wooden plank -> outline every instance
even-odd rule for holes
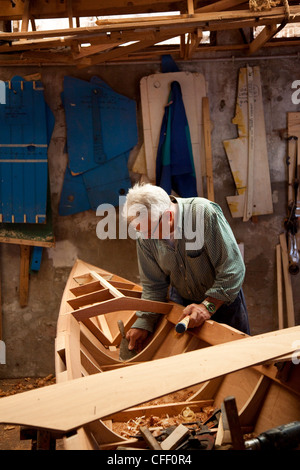
[[[121,298],[125,296],[117,289],[117,288],[113,286],[105,279],[97,273],[95,271],[91,271],[90,273],[93,278],[99,281],[102,286],[108,289],[111,294],[116,298]]]
[[[252,132],[249,128],[249,118],[252,114],[248,108],[248,100],[244,98],[248,93],[247,68],[244,67],[239,70],[238,92],[235,115],[232,122],[238,126],[238,132],[239,136],[237,139],[227,140],[223,142],[237,190],[238,196],[231,196],[227,198],[232,217],[239,217],[244,216],[245,221],[252,215],[256,215],[269,214],[273,212],[273,207],[267,148],[261,84],[259,67],[256,66],[250,69],[253,70],[253,88],[254,94],[252,104],[254,103]],[[247,210],[244,214],[244,208],[247,203]]]
[[[101,290],[80,296],[76,298],[66,300],[73,309],[77,309],[84,306],[98,302],[99,302],[113,298],[112,294],[108,291],[110,290],[106,288]]]
[[[211,126],[209,110],[209,99],[206,97],[202,97],[203,121],[204,134],[205,148],[206,173],[207,191],[207,198],[212,201],[214,201],[213,171],[212,157],[211,138]]]
[[[20,306],[23,307],[27,306],[28,302],[29,286],[29,274],[30,252],[30,246],[26,245],[20,245]]]
[[[224,401],[224,407],[226,411],[226,417],[228,422],[231,438],[232,446],[233,450],[244,450],[245,448],[242,431],[237,410],[236,402],[234,397],[226,397]]]
[[[140,432],[142,435],[144,439],[152,450],[157,450],[161,451],[162,449],[162,448],[155,438],[149,430],[149,429],[144,426],[140,427]]]
[[[295,318],[293,298],[293,293],[292,289],[291,276],[288,269],[289,265],[287,248],[286,237],[285,233],[281,233],[279,237],[280,239],[281,250],[282,258],[282,264],[284,277],[285,293],[286,300],[287,318],[287,324],[289,328],[295,325]]]
[[[136,298],[121,296],[123,297],[116,298],[96,304],[92,306],[79,309],[72,312],[75,318],[79,321],[81,321],[91,317],[107,313],[119,311],[124,310],[140,310],[155,313],[166,314],[170,312],[171,308],[170,304],[166,303],[153,301],[142,299],[134,299]]]
[[[278,28],[276,24],[272,24],[274,25],[266,25],[265,27],[259,34],[249,45],[249,54],[252,54],[256,52],[265,45],[267,41],[273,37],[276,33]]]
[[[222,11],[232,8],[241,4],[244,3],[244,0],[221,0],[214,2],[202,7],[197,8],[194,13],[199,13]]]
[[[189,386],[204,382],[213,378],[246,368],[270,359],[295,351],[300,331],[300,326],[247,338],[212,347],[194,351],[184,354],[116,370],[77,379],[68,382],[52,385],[31,391],[0,399],[0,423],[20,424],[65,432],[122,410]],[[184,371],[184,376],[177,372]]]
[[[203,119],[202,114],[202,99],[206,94],[205,80],[203,74],[194,74],[187,72],[174,72],[170,73],[154,74],[141,78],[140,85],[142,107],[143,127],[147,176],[152,183],[155,183],[156,177],[156,159],[162,122],[170,91],[170,86],[172,81],[178,81],[180,85],[190,132],[194,164],[197,183],[197,190],[198,196],[203,196],[202,178],[203,172],[202,161],[205,160],[204,153],[204,144],[202,148]]]
[[[276,244],[276,257],[277,279],[277,291],[278,313],[278,329],[282,329],[284,327],[283,308],[283,295],[282,274],[282,263],[281,258],[282,260],[281,248],[280,244]]]
[[[22,17],[22,21],[21,30],[23,32],[27,32],[28,30],[29,21],[30,17],[30,0],[25,0],[24,3],[24,9]]]
[[[271,380],[267,377],[262,375],[259,379],[257,385],[254,389],[249,398],[239,413],[239,420],[241,426],[254,426],[256,419],[271,382]]]
[[[190,401],[171,403],[165,403],[157,405],[152,405],[136,407],[130,408],[126,410],[108,416],[107,419],[111,419],[115,421],[125,422],[131,419],[142,416],[149,417],[152,415],[157,416],[161,416],[164,414],[173,415],[177,415],[181,413],[184,408],[188,407],[194,411],[199,411],[202,407],[209,406],[213,405],[213,399],[207,399],[205,400],[200,400]]]
[[[247,65],[247,82],[248,104],[248,156],[247,163],[248,161],[247,170],[247,186],[245,195],[246,197],[244,208],[244,212],[243,221],[248,221],[252,216],[253,212],[254,186],[254,136],[255,138],[254,129],[254,72],[253,68]]]
[[[174,450],[180,443],[190,432],[188,428],[182,424],[181,424],[176,427],[176,428],[163,442],[162,440],[161,446],[162,450]]]

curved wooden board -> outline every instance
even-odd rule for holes
[[[297,346],[300,333],[300,326],[252,337],[249,337],[231,342],[141,364],[131,366],[121,370],[110,371],[85,377],[12,396],[1,398],[0,403],[0,422],[67,432],[114,413],[183,388],[204,382],[220,376],[252,366],[297,350]],[[299,415],[294,418],[299,419]]]

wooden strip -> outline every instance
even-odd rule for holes
[[[239,5],[245,1],[246,0],[220,0],[215,2],[214,2],[207,5],[203,7],[197,8],[194,13],[199,13],[222,11],[232,8]]]
[[[71,293],[77,297],[86,294],[91,293],[104,287],[100,285],[99,281],[92,281],[94,282],[89,282],[85,284],[72,288],[69,289]]]
[[[211,138],[211,127],[209,111],[209,100],[206,96],[202,98],[203,122],[204,133],[205,149],[206,172],[207,190],[207,197],[210,201],[214,201],[213,173],[212,157]]]
[[[114,297],[118,298],[124,297],[124,295],[120,293],[120,291],[109,283],[107,280],[94,271],[91,271],[90,273],[93,278],[99,281],[102,286],[108,289],[109,289],[109,291]]]
[[[28,302],[29,286],[29,275],[30,253],[30,246],[26,245],[20,245],[20,306],[23,307],[27,306]]]
[[[253,69],[247,65],[247,78],[248,100],[248,148],[247,171],[247,183],[245,204],[243,221],[248,221],[253,214],[253,199],[254,179],[253,181],[254,173],[254,136],[255,132],[254,125],[254,84]]]
[[[245,448],[242,431],[238,415],[236,403],[234,397],[227,397],[224,401],[224,407],[226,411],[226,416],[228,423],[230,431],[233,450],[244,450]]]
[[[106,288],[101,290],[87,294],[81,296],[73,299],[68,299],[67,301],[70,306],[74,309],[78,309],[79,308],[93,303],[100,302],[113,298],[112,294],[108,291],[110,290]]]
[[[174,450],[185,437],[190,433],[188,428],[186,427],[182,424],[180,424],[161,444],[162,451],[163,450]]]
[[[0,423],[20,424],[35,427],[66,432],[119,411],[153,399],[186,387],[201,383],[210,379],[252,366],[295,350],[299,338],[300,326],[247,338],[220,345],[142,364],[77,379],[64,383],[56,384],[0,399]],[[184,374],[177,373],[184,370]]]
[[[239,413],[239,420],[241,426],[254,426],[257,416],[262,405],[262,403],[270,385],[271,381],[268,377],[262,375],[259,379],[258,382],[251,395]]]
[[[92,306],[73,311],[72,313],[77,320],[81,321],[88,318],[106,313],[125,310],[141,310],[147,312],[157,313],[164,314],[168,314],[173,306],[167,303],[153,301],[142,299],[134,299],[136,298],[122,296],[122,297],[113,299],[96,304]]]
[[[287,322],[289,328],[295,325],[295,317],[293,299],[293,293],[292,289],[291,276],[288,269],[289,265],[287,248],[286,237],[285,233],[281,233],[279,237],[280,239],[281,250],[282,258],[282,262],[284,278],[285,290],[286,303],[287,315]]]
[[[162,450],[162,448],[155,438],[149,430],[149,429],[144,426],[140,427],[140,432],[142,435],[144,439],[152,450]]]
[[[184,408],[188,407],[194,410],[195,412],[201,410],[202,407],[207,406],[213,406],[213,399],[208,399],[206,400],[198,400],[190,402],[190,401],[171,403],[164,403],[159,405],[143,406],[130,408],[126,410],[107,416],[106,419],[111,419],[115,421],[125,422],[129,420],[134,418],[143,416],[148,417],[152,415],[156,416],[160,416],[163,414],[173,415],[177,415],[181,413]]]
[[[283,309],[283,299],[282,278],[282,264],[281,260],[282,256],[281,252],[281,248],[280,244],[276,244],[276,256],[277,278],[277,289],[278,311],[278,329],[280,329],[284,328]]]
[[[147,18],[147,21],[140,21],[124,18],[122,23],[115,24],[112,22],[106,23],[96,27],[90,27],[72,28],[42,31],[4,33],[0,33],[0,39],[9,40],[35,38],[58,37],[93,34],[99,34],[104,32],[121,31],[127,29],[143,28],[145,29],[151,27],[157,28],[170,27],[183,27],[193,26],[197,27],[205,25],[209,22],[220,22],[223,28],[225,22],[235,21],[237,27],[242,20],[251,20],[258,24],[257,19],[258,16],[260,21],[265,21],[269,20],[275,23],[279,23],[285,19],[285,12],[284,7],[276,7],[269,11],[262,11],[258,13],[247,10],[212,12],[196,14],[189,18],[183,15],[165,17],[162,21],[158,18],[152,19]],[[300,6],[290,6],[291,22],[295,22],[299,21],[300,10]]]
[[[249,54],[252,54],[256,52],[265,45],[265,43],[275,35],[278,29],[276,24],[271,24],[273,25],[266,25],[265,27],[255,39],[250,43],[249,48]]]
[[[24,5],[24,9],[22,17],[22,22],[21,31],[23,32],[27,32],[28,30],[29,21],[30,15],[30,0],[25,0]]]

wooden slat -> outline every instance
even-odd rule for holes
[[[210,201],[214,201],[213,171],[212,157],[211,138],[211,126],[209,110],[209,100],[206,96],[202,98],[203,122],[204,133],[205,149],[206,172],[207,190],[207,197]]]
[[[278,313],[278,329],[282,329],[284,327],[283,308],[283,294],[282,273],[282,263],[281,258],[282,260],[281,248],[280,244],[276,244],[276,257],[277,279],[277,291]]]
[[[84,306],[98,302],[99,302],[113,298],[112,294],[108,291],[110,290],[106,288],[101,290],[80,296],[76,298],[70,299],[67,300],[68,304],[74,309],[77,309]]]
[[[155,313],[166,314],[170,312],[171,308],[170,304],[142,299],[138,299],[122,296],[123,297],[116,298],[96,304],[92,306],[84,308],[79,309],[72,312],[75,318],[79,321],[99,315],[112,312],[124,310],[140,310]]]
[[[292,289],[291,276],[288,269],[289,265],[287,248],[286,237],[285,233],[281,233],[279,237],[280,239],[281,250],[282,258],[282,264],[284,277],[285,293],[286,300],[287,318],[287,327],[291,327],[295,325],[295,318],[293,298],[293,293]]]
[[[186,387],[194,385],[231,372],[243,369],[290,352],[294,351],[299,337],[300,326],[288,329],[251,337],[220,345],[138,365],[72,380],[66,383],[57,384],[12,396],[0,398],[0,423],[20,424],[65,432],[119,411]],[[184,376],[177,372],[184,371]]]
[[[255,387],[248,400],[240,411],[239,416],[240,426],[254,426],[255,422],[265,396],[268,390],[271,380],[267,377],[262,375],[259,379],[256,387]]]
[[[250,43],[249,48],[249,54],[252,54],[256,52],[265,45],[265,43],[275,35],[277,31],[277,26],[278,25],[275,24],[271,25],[267,25],[255,39]]]
[[[30,246],[26,245],[20,245],[20,303],[21,307],[23,307],[27,306],[28,302],[29,288],[29,274],[30,252]]]
[[[24,9],[22,17],[22,22],[21,31],[23,32],[27,32],[28,30],[29,21],[30,17],[30,0],[25,0],[24,3]]]
[[[177,415],[181,413],[184,408],[188,407],[195,412],[200,411],[202,407],[209,406],[213,405],[213,399],[208,400],[198,400],[191,402],[190,401],[171,403],[165,403],[157,405],[152,405],[130,408],[126,410],[110,415],[105,418],[117,421],[124,422],[134,418],[143,416],[147,417],[154,416],[161,416],[164,414],[172,415]]]

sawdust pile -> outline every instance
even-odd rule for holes
[[[50,385],[55,383],[55,377],[50,373],[47,377],[41,378],[30,378],[30,377],[19,379],[5,379],[1,381],[0,393],[0,397],[4,397],[16,394],[22,392],[45,386]]]
[[[119,435],[125,438],[131,438],[140,434],[140,427],[145,426],[151,431],[154,437],[158,437],[164,429],[166,429],[172,426],[177,426],[181,424],[185,424],[198,422],[202,423],[212,416],[215,411],[215,407],[211,406],[204,406],[196,412],[194,407],[184,406],[178,415],[169,415],[164,413],[159,416],[152,415],[150,416],[138,416],[125,422],[112,422],[112,430]],[[159,399],[153,400],[143,404],[140,406],[160,405],[164,403],[168,403],[184,401],[186,402],[192,394],[191,392],[179,392],[168,395]],[[193,403],[191,400],[191,406]]]
[[[250,11],[262,11],[269,10],[273,7],[275,7],[281,4],[281,1],[279,0],[249,0],[249,7]]]

